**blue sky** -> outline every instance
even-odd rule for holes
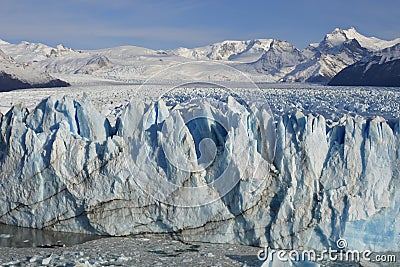
[[[135,45],[158,49],[169,49],[181,46],[188,47],[200,46],[227,39],[275,38],[288,41],[300,48],[306,47],[308,43],[320,41],[326,33],[331,32],[335,27],[346,28],[353,26],[360,32],[368,36],[374,36],[384,39],[393,39],[400,36],[400,0],[383,0],[379,1],[365,0],[333,0],[329,1],[319,0],[242,1],[228,0],[166,0],[162,1],[146,0],[25,0],[2,0],[0,8],[0,39],[13,42],[24,40],[54,45],[61,43],[76,49],[90,49],[124,45]]]

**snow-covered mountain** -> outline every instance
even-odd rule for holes
[[[270,47],[262,56],[259,60],[252,64],[257,72],[261,72],[276,78],[282,77],[286,74],[291,71],[299,64],[305,60],[305,57],[302,52],[289,43],[284,41],[275,40],[271,42]]]
[[[324,39],[318,44],[311,45],[301,53],[306,57],[308,56],[308,60],[298,64],[294,70],[286,75],[282,80],[286,82],[313,82],[324,83],[328,82],[340,71],[344,68],[356,62],[368,54],[369,50],[361,46],[357,40],[348,38],[345,31],[336,28],[331,34],[326,35]]]
[[[311,44],[306,49],[302,51],[303,56],[307,59],[296,66],[293,71],[289,73],[279,81],[290,82],[308,82],[327,83],[338,73],[345,68],[372,54],[372,53],[391,46],[396,43],[400,43],[400,38],[390,41],[381,40],[374,37],[367,37],[359,33],[353,28],[346,30],[337,28],[331,33],[326,35],[324,39],[319,43],[315,44]]]
[[[55,79],[48,74],[43,72],[39,72],[30,65],[28,63],[24,64],[20,64],[16,62],[13,58],[7,55],[0,49],[0,92],[8,91],[16,89],[30,88],[43,87],[53,87],[68,86],[69,84],[65,82],[58,79]]]
[[[341,30],[337,28],[335,31],[340,32],[345,38],[350,39],[354,39],[358,41],[362,47],[366,48],[372,51],[378,51],[392,46],[400,43],[400,38],[397,38],[393,40],[388,41],[386,40],[382,40],[375,37],[367,37],[357,32],[357,30],[353,27],[352,27],[347,30]]]
[[[247,74],[256,81],[273,82],[298,82],[327,83],[338,73],[343,69],[371,55],[396,44],[400,43],[400,38],[389,41],[383,40],[373,37],[367,37],[359,33],[353,28],[345,30],[337,28],[331,33],[326,35],[321,42],[310,44],[305,50],[300,50],[285,41],[273,39],[260,39],[241,41],[225,41],[206,46],[194,48],[179,48],[167,51],[159,50],[160,51],[134,46],[125,46],[96,50],[74,50],[61,45],[53,47],[42,44],[23,42],[19,44],[11,44],[0,40],[0,48],[8,55],[14,58],[17,63],[30,65],[42,72],[53,73],[67,75],[82,74],[119,81],[142,81],[167,68],[181,63],[203,61],[215,61],[232,66]],[[199,79],[209,79],[210,75],[203,76],[199,74],[207,72],[204,66],[197,64],[197,69],[192,68],[185,73],[186,78],[195,77]],[[217,71],[211,78],[218,80],[227,80],[226,75]],[[163,77],[167,79],[175,79],[175,77]],[[70,80],[74,80],[72,75]]]
[[[242,62],[253,62],[259,59],[264,53],[270,49],[270,46],[274,39],[254,39],[256,40],[236,41],[228,40],[210,45],[191,49],[187,48],[180,48],[170,51],[171,54],[184,57],[191,59],[202,60],[224,60]]]
[[[2,45],[9,44],[9,43],[1,39],[0,40],[0,45]]]
[[[180,48],[172,51],[173,54],[196,60],[222,60],[229,63],[233,61],[250,63],[245,65],[239,63],[233,66],[245,72],[256,73],[264,73],[267,81],[326,83],[330,81],[337,73],[348,66],[353,64],[369,54],[391,46],[400,42],[400,38],[390,41],[383,40],[373,37],[367,37],[359,33],[353,28],[346,30],[337,28],[331,33],[326,35],[324,39],[319,43],[310,44],[307,48],[301,51],[285,41],[270,39],[262,39],[250,41],[226,41],[207,46],[192,49]]]
[[[337,28],[331,33],[326,35],[320,43],[312,44],[302,51],[299,50],[289,43],[284,41],[271,39],[263,39],[251,41],[226,41],[208,46],[193,49],[181,48],[172,51],[173,54],[196,60],[222,60],[229,63],[235,61],[248,64],[235,64],[234,66],[242,71],[252,73],[264,73],[266,81],[327,83],[340,71],[350,65],[351,65],[372,53],[391,46],[400,42],[400,38],[390,41],[383,40],[373,37],[367,37],[359,33],[353,28],[346,30]]]
[[[0,42],[0,48],[7,53],[7,55],[11,56],[16,62],[21,63],[28,63],[41,61],[45,60],[50,57],[54,56],[54,57],[63,55],[69,52],[71,52],[74,50],[67,48],[61,44],[55,48],[39,43],[30,43],[24,41],[18,44],[13,44],[6,42]]]
[[[68,48],[61,44],[54,48],[46,45],[26,42],[22,42],[19,44],[0,44],[0,49],[2,49],[9,55],[16,58],[15,60],[19,63],[29,64],[43,72],[61,74],[66,74],[70,75],[77,74],[87,74],[97,76],[105,76],[116,79],[124,77],[125,73],[141,72],[137,70],[146,67],[153,67],[159,63],[163,55],[161,52],[145,48],[130,46],[126,46],[97,50],[75,50]]]
[[[373,54],[346,68],[341,71],[330,81],[329,85],[348,85],[371,86],[400,86],[400,44],[398,44],[374,53]]]

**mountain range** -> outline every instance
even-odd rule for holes
[[[128,82],[144,81],[156,73],[176,64],[205,61],[222,63],[240,70],[256,82],[303,82],[328,84],[339,73],[354,64],[369,66],[369,62],[381,62],[383,57],[386,64],[375,64],[374,73],[379,69],[383,72],[397,70],[397,62],[391,62],[400,59],[399,53],[393,53],[400,44],[400,38],[388,41],[362,35],[353,28],[345,30],[336,28],[332,33],[328,34],[318,43],[312,43],[302,51],[286,41],[274,39],[260,39],[240,41],[232,41],[228,40],[197,48],[179,48],[171,50],[155,50],[133,46],[125,46],[96,50],[76,50],[60,45],[53,47],[38,43],[22,42],[18,44],[13,44],[0,40],[0,80],[6,77],[13,77],[22,81],[27,84],[47,84],[43,81],[51,82],[59,86],[67,85],[52,77],[61,77],[68,82],[73,82],[76,77],[90,77]],[[213,72],[211,77],[207,65],[198,64],[177,76],[163,77],[167,79],[206,79],[215,81],[226,80],[233,81],[241,78],[230,75],[223,68]],[[357,75],[363,75],[358,72],[352,71],[347,73],[350,77],[341,80],[340,85],[351,84],[366,85],[393,84],[391,83],[374,83],[365,79],[358,83],[350,83],[351,79],[361,79]],[[396,73],[391,79],[399,79]],[[358,70],[366,70],[360,66]],[[381,81],[383,76],[377,76]]]

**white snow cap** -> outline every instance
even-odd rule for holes
[[[354,39],[358,41],[362,47],[366,48],[372,51],[376,51],[381,50],[394,45],[400,43],[400,38],[388,41],[389,40],[384,40],[374,37],[368,37],[358,32],[355,28],[356,27],[350,27],[349,29],[345,30],[339,28],[335,28],[335,29],[332,33],[327,35],[327,37],[330,36],[331,38],[334,36],[337,38],[339,36],[345,37],[347,39]]]
[[[0,45],[2,45],[9,44],[9,43],[1,39],[0,40]]]

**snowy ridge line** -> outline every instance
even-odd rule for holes
[[[362,35],[352,28],[346,30],[337,28],[333,32],[328,34],[318,43],[311,44],[306,48],[301,50],[286,41],[274,39],[260,39],[241,41],[228,40],[197,48],[179,48],[172,50],[155,50],[133,46],[124,46],[95,50],[76,50],[60,45],[54,48],[46,45],[24,42],[18,44],[0,43],[0,49],[7,55],[13,57],[16,62],[23,65],[54,76],[63,75],[70,84],[75,80],[74,75],[85,75],[90,78],[105,79],[126,82],[137,82],[150,77],[155,73],[164,69],[181,63],[202,61],[221,62],[234,67],[250,76],[254,81],[265,82],[277,82],[326,84],[342,70],[358,61],[368,59],[376,53],[383,53],[385,60],[395,60],[399,56],[388,52],[400,43],[400,38],[388,41]],[[184,71],[179,75],[191,80],[196,77],[202,80],[217,81],[227,80],[241,82],[240,77],[234,76],[218,68],[210,74],[210,66],[198,65],[194,68]],[[174,80],[175,76],[162,78]]]
[[[149,233],[170,233],[182,240],[233,243],[280,248],[323,249],[334,244],[340,238],[345,238],[351,248],[385,251],[399,249],[400,211],[400,193],[397,189],[400,181],[400,119],[388,121],[382,118],[345,117],[337,124],[328,126],[323,116],[304,115],[299,112],[280,116],[274,125],[272,117],[262,109],[247,109],[232,98],[225,103],[197,102],[167,107],[162,100],[148,104],[138,101],[127,106],[113,127],[92,105],[86,98],[75,100],[65,97],[61,99],[51,97],[44,100],[31,112],[21,106],[15,106],[1,118],[0,129],[0,192],[4,197],[0,199],[0,223],[51,230],[111,235],[118,236]],[[203,148],[200,140],[208,139],[214,143],[216,152],[213,163],[202,168],[198,152],[206,153],[209,144]],[[180,159],[181,150],[198,170],[180,168],[174,160]],[[227,193],[224,184],[214,183],[221,178],[232,178],[233,186]],[[211,119],[188,122],[184,117],[196,113]]]

